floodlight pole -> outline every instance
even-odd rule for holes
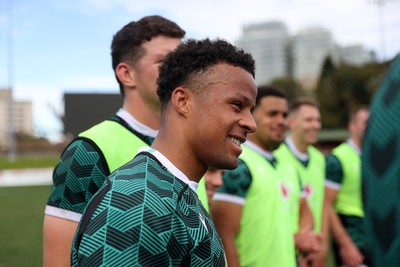
[[[372,0],[372,2],[378,6],[378,12],[379,25],[378,29],[380,38],[381,46],[382,57],[383,61],[386,60],[385,38],[384,19],[384,6],[387,1],[388,3],[388,0]]]
[[[15,138],[14,115],[14,109],[13,88],[14,84],[13,69],[13,47],[12,14],[12,0],[9,0],[8,3],[9,4],[8,9],[8,28],[7,26],[8,32],[7,44],[8,50],[7,48],[8,54],[7,52],[8,64],[8,77],[9,91],[10,89],[8,108],[9,108],[8,113],[9,146],[8,147],[8,156],[9,160],[16,160],[16,143]]]

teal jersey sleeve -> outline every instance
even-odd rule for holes
[[[160,266],[170,267],[189,266],[225,266],[225,255],[220,237],[211,219],[197,197],[196,193],[185,183],[176,177],[164,166],[148,153],[144,152],[140,154],[134,159],[112,173],[95,196],[91,199],[75,234],[71,252],[71,258],[72,266]]]
[[[91,198],[98,190],[102,185],[109,174],[109,170],[103,155],[95,144],[89,140],[84,138],[77,138],[69,144],[62,154],[60,159],[53,172],[53,184],[47,204],[49,206],[82,214],[88,202]]]
[[[329,154],[326,159],[326,161],[325,178],[330,181],[339,184],[341,184],[343,179],[343,169],[341,164],[338,158],[332,154]]]
[[[232,170],[226,170],[223,175],[223,185],[217,189],[217,193],[223,193],[240,197],[245,198],[247,192],[250,186],[252,178],[249,170],[246,164],[239,158],[239,164],[237,168]]]

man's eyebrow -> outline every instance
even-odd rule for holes
[[[246,104],[252,104],[253,102],[247,97],[243,95],[240,95],[240,97],[241,97],[243,102]]]

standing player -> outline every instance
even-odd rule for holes
[[[270,266],[291,267],[296,266],[292,214],[290,210],[290,205],[288,192],[282,177],[292,177],[297,180],[296,171],[290,166],[277,163],[272,153],[284,139],[288,106],[286,96],[279,90],[269,87],[260,87],[257,95],[256,104],[253,114],[257,127],[256,132],[249,135],[248,141],[243,145],[243,152],[239,160],[239,166],[234,170],[226,170],[223,176],[223,184],[213,196],[211,207],[211,213],[217,228],[222,238],[227,256],[229,267],[244,266],[266,267]]]
[[[136,22],[130,22],[114,35],[111,47],[112,65],[124,99],[123,106],[114,117],[99,124],[84,132],[77,138],[71,142],[62,154],[59,162],[53,171],[53,187],[45,210],[44,227],[44,266],[70,266],[70,251],[73,237],[82,213],[91,197],[95,194],[110,173],[133,158],[141,146],[150,145],[157,133],[160,121],[160,104],[156,92],[156,80],[158,76],[158,68],[168,53],[178,46],[185,33],[177,24],[159,16],[147,16]]]
[[[199,183],[199,185],[197,189],[197,193],[199,198],[206,209],[208,212],[209,210],[209,206],[211,202],[212,198],[216,191],[223,183],[222,174],[223,176],[224,170],[209,168],[211,169],[208,169],[204,176]]]
[[[288,127],[290,131],[288,136],[285,141],[275,153],[280,161],[283,161],[295,167],[299,174],[302,186],[306,196],[308,206],[312,213],[314,226],[313,230],[317,233],[321,233],[322,229],[323,196],[324,190],[325,157],[314,145],[318,140],[318,134],[321,128],[321,122],[319,109],[317,103],[310,99],[305,98],[301,98],[292,102],[290,106],[288,120]],[[325,237],[323,249],[318,252],[308,256],[309,260],[313,266],[324,266],[326,253],[328,244]]]
[[[371,114],[363,140],[362,169],[363,204],[365,213],[367,240],[371,248],[371,259],[374,267],[400,266],[400,258],[399,254],[400,248],[400,163],[400,54],[394,60],[371,104]]]
[[[372,266],[368,257],[369,253],[365,237],[364,220],[364,214],[361,197],[361,146],[365,128],[369,115],[369,111],[367,107],[361,106],[350,113],[348,127],[350,134],[350,138],[344,143],[333,149],[326,159],[326,172],[325,193],[326,211],[329,217],[329,227],[333,236],[333,249],[337,266],[345,265],[354,266],[358,266],[362,263],[367,266]]]
[[[72,262],[74,266],[225,266],[225,256],[222,243],[211,219],[199,200],[195,191],[199,181],[209,167],[221,169],[232,169],[238,166],[238,157],[242,151],[240,144],[246,140],[246,135],[255,131],[256,127],[251,113],[257,92],[254,77],[254,61],[250,55],[221,40],[211,41],[207,39],[200,41],[190,40],[183,43],[167,57],[160,69],[160,75],[158,81],[158,93],[161,103],[161,119],[160,130],[151,148],[140,153],[130,162],[116,170],[89,203],[78,228],[72,248]]]

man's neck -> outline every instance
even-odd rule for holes
[[[265,146],[260,146],[259,143],[257,143],[253,141],[250,139],[248,139],[245,143],[246,145],[254,150],[269,160],[273,160],[274,158],[273,153],[272,155],[273,150],[269,150],[265,149]]]
[[[294,156],[302,162],[307,162],[309,158],[308,151],[307,149],[305,153],[302,152],[298,149],[293,141],[292,136],[288,136],[285,142]]]
[[[150,107],[146,104],[141,101],[129,101],[126,99],[124,100],[123,109],[126,111],[138,121],[141,123],[154,130],[158,130],[160,125],[160,112],[158,109],[157,111],[155,107]]]
[[[347,141],[348,145],[349,144],[360,156],[362,152],[361,148],[361,144],[360,140],[357,144],[355,141],[351,136]]]
[[[249,134],[247,140],[249,141],[257,146],[266,152],[272,154],[274,150],[274,148],[270,147],[257,139],[253,134]]]
[[[350,139],[353,144],[361,151],[362,145],[362,143],[360,139],[356,138],[353,136],[351,136]]]
[[[306,154],[307,152],[308,154],[308,146],[310,145],[303,142],[301,142],[296,136],[292,135],[290,135],[290,139],[291,139],[294,146],[298,152]]]

